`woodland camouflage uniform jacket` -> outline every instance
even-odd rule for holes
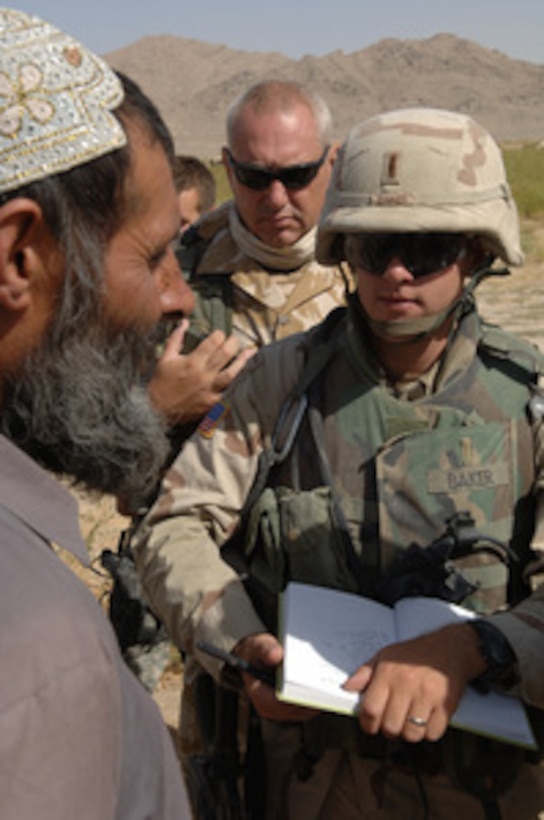
[[[398,550],[414,542],[424,547],[443,533],[446,519],[455,511],[469,511],[479,530],[505,542],[511,538],[522,567],[530,558],[529,546],[535,519],[535,495],[543,470],[538,440],[541,424],[531,424],[528,406],[535,392],[541,357],[530,345],[498,329],[483,325],[474,309],[463,318],[445,356],[427,375],[395,392],[388,385],[362,337],[357,319],[350,307],[329,317],[327,334],[321,327],[263,349],[188,441],[168,473],[159,498],[146,519],[137,547],[137,558],[152,605],[168,627],[174,642],[191,652],[197,640],[206,640],[229,650],[246,635],[269,630],[253,604],[238,573],[222,559],[222,551],[234,532],[258,471],[260,454],[269,450],[276,423],[286,397],[299,388],[314,361],[317,374],[306,393],[309,407],[287,460],[270,474],[270,486],[260,496],[257,517],[250,517],[242,562],[272,596],[289,578],[357,590],[358,582],[350,556],[338,536],[330,487],[339,501],[363,576],[373,581],[390,563]],[[544,707],[544,593],[536,593],[514,608],[491,616],[517,652],[523,697],[529,702]],[[502,563],[469,560],[464,567],[483,587],[467,604],[484,613],[505,607],[506,570]],[[213,674],[220,675],[220,666],[197,651],[198,660]],[[282,448],[288,435],[289,423],[276,446]],[[320,438],[325,462],[315,452]],[[301,404],[296,400],[290,418]]]

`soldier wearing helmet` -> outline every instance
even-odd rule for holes
[[[499,149],[490,135],[468,116],[446,111],[421,108],[388,112],[360,123],[348,136],[335,167],[317,234],[317,255],[323,263],[349,262],[358,285],[346,309],[341,307],[316,328],[260,351],[181,451],[139,536],[139,561],[148,594],[179,646],[194,651],[202,664],[221,682],[227,674],[222,664],[194,648],[201,639],[222,646],[254,664],[276,669],[284,653],[276,637],[278,595],[289,580],[334,587],[389,602],[415,592],[461,603],[479,615],[473,622],[433,629],[421,638],[391,645],[359,666],[344,686],[363,694],[356,721],[280,702],[267,684],[244,675],[240,684],[259,717],[266,762],[266,805],[259,816],[268,818],[424,818],[536,817],[544,804],[544,783],[540,771],[519,749],[449,728],[448,724],[467,685],[513,692],[535,707],[544,707],[544,611],[541,594],[530,594],[527,575],[534,558],[543,458],[539,382],[544,360],[534,346],[481,320],[473,291],[483,277],[522,264],[518,219]],[[453,538],[438,578],[427,571],[445,530]]]

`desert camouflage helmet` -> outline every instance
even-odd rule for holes
[[[363,121],[352,129],[338,155],[317,234],[317,256],[320,263],[331,264],[344,259],[344,235],[352,233],[377,232],[447,232],[468,233],[481,236],[489,250],[509,265],[520,265],[524,262],[520,244],[518,213],[506,177],[501,151],[491,135],[467,115],[425,107],[388,112]]]

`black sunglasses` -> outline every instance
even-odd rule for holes
[[[226,150],[229,164],[232,168],[239,183],[253,190],[264,191],[271,185],[274,180],[278,180],[287,190],[301,190],[310,184],[315,178],[326,158],[330,146],[326,146],[320,158],[316,161],[274,169],[263,167],[249,163],[240,162],[233,157],[229,149]]]
[[[393,258],[398,258],[414,278],[424,277],[449,267],[460,260],[466,252],[469,239],[462,234],[442,233],[379,233],[359,235],[356,247],[356,259],[359,265],[370,274],[382,276]]]

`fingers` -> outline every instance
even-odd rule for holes
[[[255,351],[251,349],[239,352],[239,343],[234,336],[227,337],[220,329],[213,332],[188,354],[182,352],[185,335],[189,326],[188,320],[184,319],[168,338],[164,351],[157,363],[148,387],[150,396],[155,406],[167,419],[170,423],[182,423],[197,420],[221,399],[222,394]]]
[[[410,742],[439,739],[444,733],[467,684],[472,678],[474,665],[472,649],[465,637],[465,625],[452,625],[412,640],[390,645],[377,653],[371,661],[358,669],[346,683],[345,687],[362,693],[359,711],[359,719],[362,730],[370,734],[381,733],[389,738],[401,737]]]
[[[253,355],[253,351],[244,351],[231,361],[229,365],[218,370],[214,375],[213,381],[211,388],[220,394],[224,391],[241,371],[249,359]]]
[[[348,691],[361,691],[365,689],[369,682],[372,676],[372,665],[364,664],[355,671],[343,684],[343,688]]]
[[[256,665],[262,665],[275,667],[280,663],[283,658],[283,648],[275,636],[270,633],[263,633],[265,632],[247,636],[238,642],[233,650],[234,654]]]
[[[189,326],[189,321],[185,317],[169,336],[164,347],[164,351],[161,358],[166,360],[179,355],[180,352],[183,346],[185,334]]]
[[[239,341],[233,336],[226,337],[222,330],[214,330],[189,353],[183,354],[183,343],[189,324],[188,319],[183,319],[179,326],[170,334],[160,361],[166,362],[182,356],[186,357],[192,370],[196,371],[200,370],[207,373],[210,389],[222,392],[242,369],[250,358],[255,354],[257,348],[246,348],[241,351]]]
[[[308,720],[317,714],[315,710],[309,709],[280,701],[276,696],[274,689],[264,683],[244,674],[243,676],[245,689],[247,694],[259,715],[263,718],[280,722],[299,722]]]
[[[245,348],[233,359],[229,366],[224,368],[222,372],[228,375],[229,383],[234,379],[250,359],[254,356],[257,351],[257,348]]]
[[[264,718],[281,722],[301,721],[307,720],[317,713],[313,710],[282,702],[278,700],[274,689],[261,681],[247,674],[243,674],[244,685],[247,693],[259,715]],[[274,635],[267,633],[262,633],[248,636],[239,642],[233,650],[234,654],[244,658],[254,665],[275,668],[281,661],[283,657],[283,649]]]
[[[210,348],[207,358],[207,364],[210,369],[217,372],[223,371],[236,356],[239,350],[239,341],[233,336],[226,338],[221,333],[222,339],[218,337],[217,339],[210,337],[206,341],[210,341]]]
[[[198,354],[205,359],[209,359],[225,342],[227,338],[222,330],[214,330],[195,347],[193,351],[193,355]]]
[[[436,682],[427,680],[427,686],[422,680],[416,681],[414,677],[413,685],[403,684],[401,680],[402,676],[397,669],[396,677],[398,685],[384,683],[378,674],[374,686],[369,686],[362,698],[359,713],[361,728],[369,734],[381,733],[385,736],[391,738],[401,737],[410,742],[439,739],[447,729],[449,714],[444,705],[441,687],[429,685]]]
[[[361,701],[359,717],[362,729],[371,734],[381,733],[388,737],[403,737],[406,741],[417,742],[425,739],[436,740],[446,731],[450,714],[448,707],[448,682],[444,675],[432,668],[385,660],[380,660],[376,665],[372,679],[365,691]]]
[[[448,726],[448,716],[443,710],[435,709],[428,714],[428,706],[422,705],[410,707],[402,732],[402,737],[409,742],[418,742],[424,739],[431,741],[436,741],[441,738]]]
[[[382,733],[385,737],[394,738],[400,737],[409,742],[419,742],[423,740],[438,740],[446,731],[448,723],[448,715],[441,707],[421,698],[397,697],[391,691],[379,706],[373,702],[370,707],[365,709],[365,696],[362,700],[360,715],[360,721],[362,729],[371,734]]]
[[[208,370],[214,371],[217,375],[220,372],[231,374],[229,381],[239,372],[247,361],[256,351],[252,348],[241,351],[239,341],[233,336],[226,337],[222,331],[216,329],[208,336],[194,349],[190,355],[201,360]]]
[[[239,342],[234,336],[226,337],[221,331],[214,331],[189,355],[194,357],[202,370],[206,375],[210,390],[216,393],[216,400],[220,400],[220,395],[226,389],[257,350],[253,348],[244,349],[239,353]]]

